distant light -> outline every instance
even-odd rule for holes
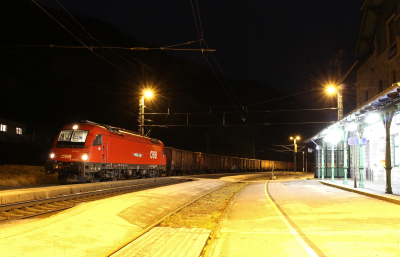
[[[74,125],[73,128],[75,131],[78,127],[78,125]]]
[[[366,123],[370,124],[378,122],[380,118],[380,115],[376,113],[374,113],[366,117],[365,122],[366,120]]]
[[[301,138],[298,136],[295,138],[298,140]]]
[[[152,96],[152,92],[151,91],[147,91],[146,90],[145,95],[147,98],[151,98]]]
[[[351,124],[347,124],[346,129],[348,131],[353,131],[357,130],[357,124],[353,123],[349,123]]]
[[[331,94],[335,92],[336,90],[334,86],[329,86],[327,90],[327,92]]]
[[[335,144],[341,140],[342,135],[341,131],[335,130],[330,131],[324,138],[324,141],[329,142],[333,144]]]
[[[290,137],[290,140],[293,140],[293,137]]]
[[[82,160],[86,161],[88,157],[87,153],[86,155],[85,153],[82,157]]]
[[[51,159],[54,158],[55,154],[53,153],[51,153],[50,156]]]

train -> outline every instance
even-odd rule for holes
[[[123,178],[145,178],[176,175],[191,174],[257,171],[276,170],[293,170],[293,162],[264,160],[232,157],[183,150],[167,147],[159,140],[145,136],[135,132],[120,128],[88,121],[63,126],[56,137],[44,167],[46,174],[57,174],[60,183],[95,182],[106,180],[117,180]]]
[[[244,172],[252,172],[272,170],[273,169],[278,171],[287,170],[293,170],[293,162],[264,160],[244,158],[233,157],[210,154],[177,149],[169,147],[165,147],[165,150],[167,165],[166,169],[167,175],[181,175],[185,173],[188,175],[206,173]]]

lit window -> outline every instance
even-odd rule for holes
[[[400,150],[399,152],[400,139],[398,135],[395,135],[394,138],[394,164],[395,166],[399,166],[400,160]]]
[[[17,126],[16,130],[16,134],[22,135],[22,128],[18,128]]]
[[[0,131],[5,132],[7,131],[7,125],[1,124],[0,127]]]

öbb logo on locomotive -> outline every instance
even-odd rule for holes
[[[153,159],[157,159],[157,151],[150,151],[150,158]]]

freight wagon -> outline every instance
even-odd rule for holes
[[[251,172],[272,170],[273,166],[275,171],[283,170],[293,170],[293,162],[263,160],[243,158],[223,156],[198,152],[194,152],[167,147],[165,147],[164,151],[166,158],[166,175],[180,175],[185,174],[189,175],[194,174],[213,173],[236,172]]]

